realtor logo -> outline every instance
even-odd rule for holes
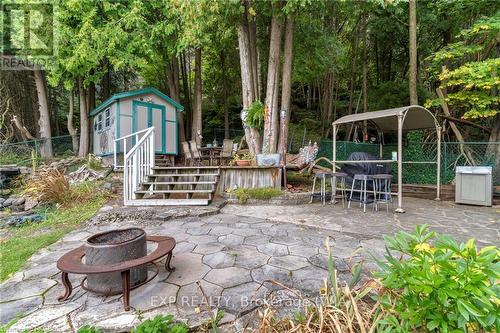
[[[19,3],[12,2],[1,4],[2,40],[1,52],[2,60],[2,69],[28,69],[34,65],[38,65],[42,66],[48,63],[47,57],[54,56],[54,5],[45,3]],[[16,68],[21,65],[29,68]]]

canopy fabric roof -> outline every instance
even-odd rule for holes
[[[404,119],[403,126],[403,130],[405,131],[421,129],[434,128],[438,125],[434,116],[430,111],[423,107],[418,105],[413,105],[402,107],[377,111],[353,114],[342,117],[333,122],[333,125],[337,125],[362,121],[366,120],[372,122],[382,131],[398,131],[398,121],[397,116],[402,115]]]

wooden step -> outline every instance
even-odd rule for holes
[[[158,173],[154,173],[148,176],[151,177],[195,177],[204,176],[209,177],[207,176],[218,177],[219,175],[220,174],[202,173],[180,173],[176,174],[168,173],[164,174]]]
[[[209,170],[207,169],[218,170],[219,168],[220,167],[208,166],[184,166],[166,167],[158,167],[156,166],[152,168],[154,169],[163,170],[190,170],[188,169],[195,170],[199,169],[202,170]]]
[[[211,200],[209,199],[135,199],[130,201],[126,204],[137,206],[205,206],[209,204]]]
[[[214,193],[215,191],[216,190],[208,189],[202,189],[204,190],[198,189],[184,189],[180,190],[152,190],[151,191],[147,190],[138,190],[134,192],[137,194],[163,194],[182,193]]]
[[[143,182],[142,185],[150,186],[151,185],[214,185],[218,182],[214,181],[188,181],[182,181],[174,182],[176,181],[168,182],[158,181],[156,182]]]

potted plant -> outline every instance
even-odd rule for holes
[[[251,164],[252,159],[253,159],[251,155],[247,153],[243,154],[235,154],[231,162],[232,165],[243,166],[250,166]]]

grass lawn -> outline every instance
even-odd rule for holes
[[[8,278],[10,275],[23,268],[28,258],[40,249],[53,243],[69,232],[76,229],[79,225],[94,215],[106,200],[107,193],[101,190],[101,182],[89,182],[72,187],[71,191],[75,198],[69,204],[56,208],[57,207],[49,208],[46,213],[47,217],[46,222],[30,224],[20,227],[12,227],[8,229],[8,236],[4,239],[0,241],[0,282]]]

